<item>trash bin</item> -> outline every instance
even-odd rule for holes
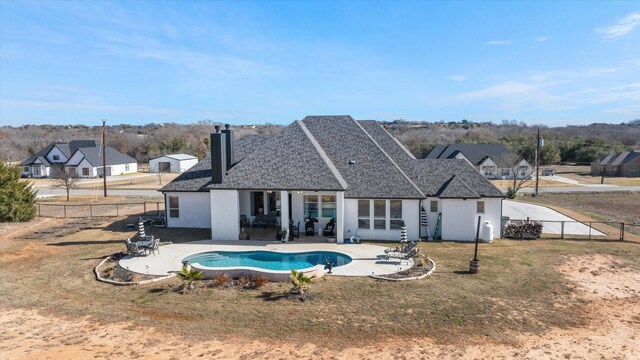
[[[489,221],[484,221],[482,226],[481,239],[484,242],[490,242],[494,239],[494,235],[493,226]]]

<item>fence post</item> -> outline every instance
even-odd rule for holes
[[[38,204],[38,216],[41,216],[41,210],[40,205],[42,205],[38,203],[37,206]]]
[[[625,225],[625,224],[623,221],[621,224],[621,232],[620,241],[624,241]]]
[[[63,206],[64,216],[66,219],[67,217],[66,205],[61,205]]]
[[[116,216],[119,216],[119,204],[116,204]]]
[[[561,224],[561,239],[564,239],[564,235],[565,221],[562,221]]]
[[[143,201],[144,215],[148,214],[147,213],[146,204],[146,200],[144,203]]]
[[[92,204],[88,205],[90,206],[90,217],[93,217]]]
[[[588,238],[590,241],[591,237],[592,223],[593,222],[589,222],[589,234]]]

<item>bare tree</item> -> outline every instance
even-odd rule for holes
[[[518,177],[518,172],[519,174],[520,166],[517,162],[512,169],[513,175],[513,179],[512,186],[509,187],[507,191],[507,197],[512,199],[516,197],[517,192],[523,188],[530,187],[532,186],[530,182],[532,173],[532,170],[528,170],[525,174],[523,174]]]
[[[67,201],[71,200],[70,199],[70,191],[77,188],[78,186],[79,179],[75,173],[66,172],[63,165],[57,165],[52,168],[52,175],[51,177],[54,183],[52,186],[54,188],[64,188],[66,191]]]
[[[159,170],[156,174],[158,178],[159,182],[159,184],[162,184],[162,179],[164,175],[168,172],[166,169],[162,169],[161,171],[159,168]]]

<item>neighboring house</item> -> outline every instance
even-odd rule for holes
[[[51,168],[56,165],[60,166],[64,166],[73,153],[80,147],[95,147],[96,145],[95,141],[91,140],[75,140],[68,143],[59,142],[51,143],[26,160],[21,163],[23,177],[32,177],[37,178],[48,177],[51,173]]]
[[[415,159],[408,150],[375,121],[357,121],[349,116],[310,116],[294,122],[277,133],[266,138],[244,137],[235,140],[234,131],[228,128],[211,135],[211,156],[204,159],[161,189],[165,197],[167,223],[169,227],[211,228],[213,240],[239,240],[241,215],[250,220],[261,214],[275,214],[285,229],[289,221],[304,223],[306,218],[317,218],[316,230],[321,230],[330,219],[335,219],[338,242],[353,235],[356,229],[365,240],[399,240],[402,221],[406,224],[409,240],[420,238],[420,210],[422,206],[428,213],[431,234],[435,231],[438,214],[442,216],[441,238],[448,240],[473,241],[479,215],[500,230],[503,193],[461,159],[430,160]]]
[[[487,178],[492,179],[514,179],[514,172],[517,179],[522,179],[529,178],[533,171],[533,166],[503,144],[469,144],[457,143],[446,145],[438,145],[431,150],[428,154],[423,157],[426,159],[461,159],[465,160],[477,170],[481,174]]]
[[[177,173],[181,173],[187,170],[196,164],[198,161],[197,157],[191,155],[183,154],[172,154],[170,155],[166,155],[153,159],[149,161],[149,168],[151,173],[168,172]]]
[[[603,171],[605,172],[605,176],[637,177],[640,177],[640,150],[635,150],[633,151],[629,151],[618,154],[612,152],[602,160],[591,164],[591,175],[597,176],[601,176]]]
[[[65,164],[66,172],[74,174],[81,178],[90,178],[103,175],[103,164],[102,147],[82,147],[77,149]],[[133,158],[125,154],[123,154],[110,147],[106,147],[105,151],[106,155],[106,175],[111,176],[137,172],[137,161]]]

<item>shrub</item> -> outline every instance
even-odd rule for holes
[[[256,276],[252,278],[253,286],[256,288],[260,288],[264,286],[270,282],[269,278],[265,276]]]
[[[21,171],[19,167],[6,165],[3,161],[0,161],[0,222],[20,222],[32,220],[36,214],[36,192],[32,188],[32,183],[20,181]]]
[[[510,186],[507,190],[506,194],[507,198],[511,199],[515,199],[517,194],[516,190],[511,187]]]
[[[221,274],[216,275],[214,279],[214,284],[218,286],[226,286],[230,281],[231,280],[229,276],[223,273],[219,273]]]
[[[243,287],[245,288],[250,286],[251,285],[251,281],[249,277],[243,276],[241,276],[238,280],[238,284]]]

